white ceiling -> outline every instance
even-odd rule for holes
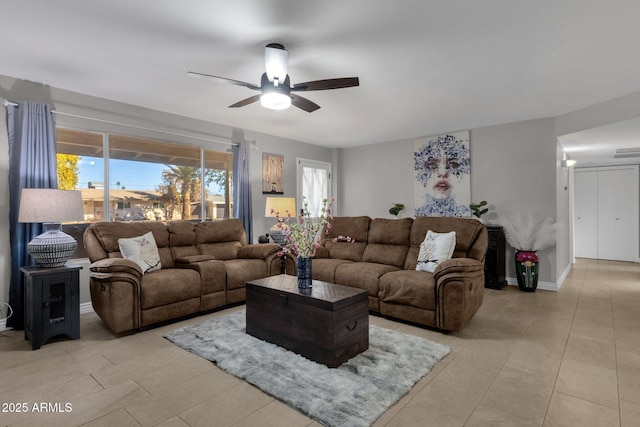
[[[344,147],[401,139],[562,114],[640,90],[640,3],[636,0],[466,0],[326,0],[322,1],[234,0],[27,0],[4,2],[1,8],[0,74],[43,83],[50,86],[329,147]],[[323,108],[310,114],[294,108],[284,111],[268,111],[257,104],[230,110],[229,105],[256,93],[248,89],[186,76],[189,70],[257,83],[264,68],[264,45],[279,41],[289,50],[289,71],[292,83],[327,78],[359,76],[360,87],[303,94]]]

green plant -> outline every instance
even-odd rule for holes
[[[488,208],[483,208],[488,205],[486,201],[482,201],[478,203],[477,204],[473,203],[469,205],[473,215],[477,217],[477,218],[481,218],[482,215],[488,212]]]
[[[405,209],[405,205],[400,203],[394,203],[394,205],[393,207],[389,209],[389,213],[395,216],[396,216],[400,213],[399,212]]]

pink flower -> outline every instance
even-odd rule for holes
[[[527,262],[527,261],[535,263],[539,261],[539,258],[536,252],[532,251],[518,251],[516,254],[516,261],[519,262]]]

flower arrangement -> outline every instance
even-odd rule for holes
[[[556,224],[549,218],[545,218],[529,215],[529,216],[505,218],[502,222],[504,228],[506,240],[514,248],[520,251],[533,252],[545,249],[555,244]]]
[[[539,257],[536,251],[544,249],[555,244],[555,236],[556,226],[550,218],[542,218],[529,215],[526,217],[517,217],[504,220],[503,225],[505,232],[505,236],[510,245],[516,249],[515,260],[516,276],[520,290],[528,292],[534,292],[537,287],[539,272]]]
[[[356,240],[350,236],[344,236],[340,235],[338,236],[333,238],[332,241],[334,243],[340,242],[355,243]]]
[[[278,221],[278,227],[281,228],[285,236],[286,244],[283,248],[283,252],[289,252],[298,257],[306,258],[315,256],[316,249],[320,244],[319,231],[326,225],[329,230],[331,227],[331,209],[334,198],[329,203],[327,199],[323,199],[322,204],[321,213],[319,217],[315,219],[312,218],[308,208],[308,203],[304,200],[302,212],[298,215],[297,220],[288,224],[280,219],[278,212],[274,212]],[[287,212],[288,218],[292,218],[291,213]]]

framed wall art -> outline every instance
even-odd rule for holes
[[[262,153],[262,194],[284,194],[283,182],[284,164],[284,157],[283,155],[268,153]]]
[[[414,145],[414,200],[416,208],[415,216],[447,216],[464,217],[471,216],[470,205],[470,169],[469,130],[454,133],[418,139]]]

